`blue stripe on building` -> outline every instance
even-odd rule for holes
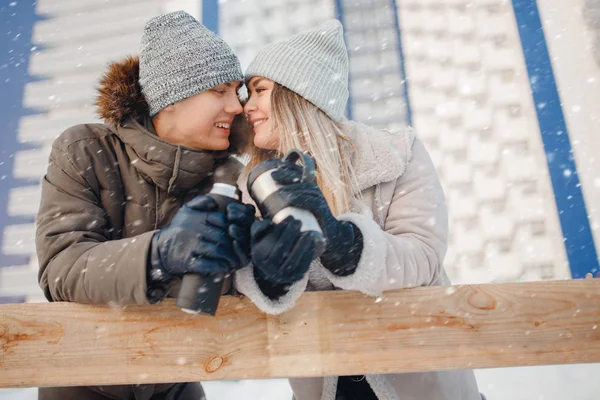
[[[340,21],[344,28],[344,35],[346,46],[348,47],[347,33],[346,26],[344,20],[344,8],[342,0],[335,0],[336,18]],[[352,100],[352,94],[350,85],[351,79],[349,75],[349,88],[348,86],[349,93],[348,102],[346,108],[346,114],[347,118],[351,120],[353,119]]]
[[[32,36],[33,26],[39,19],[35,14],[35,2],[15,1],[5,1],[0,7],[0,155],[0,250],[4,239],[3,233],[6,226],[17,223],[32,222],[31,219],[10,217],[7,211],[10,190],[16,187],[37,182],[28,182],[15,179],[13,173],[15,156],[16,152],[27,147],[18,143],[18,129],[20,119],[24,116],[32,114],[32,110],[24,109],[23,102],[25,85],[33,80],[28,75],[29,58],[32,50]],[[0,251],[0,267],[19,265],[26,265],[29,261],[29,256],[23,255],[7,255]],[[0,297],[0,303],[25,301],[23,297]]]
[[[202,22],[206,27],[212,31],[217,34],[219,33],[219,7],[218,0],[202,0]]]
[[[0,94],[0,122],[0,178],[0,250],[2,247],[3,235],[1,234],[7,225],[18,223],[33,222],[29,219],[20,217],[9,217],[7,211],[9,193],[12,188],[28,184],[37,184],[37,179],[34,183],[13,178],[14,158],[17,151],[28,148],[28,146],[18,143],[18,130],[20,118],[36,112],[24,108],[23,101],[25,85],[33,80],[28,74],[29,58],[32,51],[32,33],[34,24],[39,20],[35,13],[35,2],[14,1],[4,3],[0,8]],[[0,252],[0,267],[27,264],[30,256],[17,256],[7,255]]]
[[[587,272],[596,273],[599,268],[598,261],[585,203],[581,189],[576,166],[557,88],[536,0],[513,0],[513,5],[531,85],[532,94],[535,105],[551,179],[568,258],[573,278],[583,278]]]
[[[403,49],[402,40],[402,36],[399,17],[399,13],[397,4],[397,0],[392,0],[392,7],[394,15],[394,26],[396,38],[398,57],[399,55],[399,63],[401,71],[402,76],[403,92],[405,100],[406,108],[406,121],[409,126],[412,126],[412,112],[409,94],[408,85],[408,79],[406,78],[405,59]]]

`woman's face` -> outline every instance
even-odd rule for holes
[[[244,109],[253,128],[255,134],[254,139],[254,145],[259,148],[270,150],[274,150],[278,149],[279,141],[279,133],[277,129],[273,127],[273,122],[271,118],[271,93],[274,87],[274,81],[261,77],[253,77],[248,83],[248,91],[249,97]]]

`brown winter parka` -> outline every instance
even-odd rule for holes
[[[191,149],[168,143],[157,136],[139,87],[139,60],[131,57],[110,66],[100,82],[97,113],[106,123],[77,125],[68,129],[57,138],[52,146],[47,173],[42,182],[42,199],[37,218],[36,247],[40,266],[39,283],[49,301],[65,301],[90,304],[122,306],[133,304],[148,304],[147,283],[148,256],[152,237],[155,231],[167,225],[180,207],[194,196],[205,193],[212,187],[212,172],[219,163],[243,148],[244,138],[233,130],[228,151],[215,152]],[[198,384],[175,384],[114,386],[90,388],[40,388],[40,399],[88,398],[93,399],[197,399],[203,391]],[[177,296],[176,284],[171,288],[170,296]]]

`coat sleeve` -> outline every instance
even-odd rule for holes
[[[292,284],[286,288],[285,293],[280,296],[270,296],[261,289],[254,274],[253,266],[249,265],[235,272],[235,285],[238,291],[246,296],[262,311],[269,314],[279,314],[288,311],[293,308],[300,297],[307,287],[309,277],[308,273],[299,281]]]
[[[112,304],[116,305],[147,304],[146,287],[146,268],[151,239],[155,232],[148,232],[135,237],[119,240],[109,240],[111,228],[99,197],[101,189],[94,174],[90,146],[85,140],[68,141],[68,131],[56,140],[51,151],[47,173],[42,181],[42,198],[37,218],[36,249],[40,265],[39,282],[48,301],[67,301],[92,304]]]
[[[364,247],[355,273],[345,277],[339,277],[326,270],[327,275],[334,286],[348,290],[357,290],[369,295],[378,296],[384,291],[402,288],[433,285],[446,282],[447,278],[443,269],[443,262],[447,248],[448,224],[448,215],[445,196],[433,164],[422,142],[415,140],[412,149],[412,155],[404,173],[397,181],[383,230],[372,218],[356,213],[345,213],[338,218],[352,222],[360,229],[364,239]]]
[[[279,314],[291,310],[307,287],[308,283],[308,274],[305,275],[303,279],[283,289],[277,288],[270,293],[266,293],[266,290],[262,289],[257,278],[254,273],[254,266],[251,264],[234,272],[234,283],[237,291],[248,297],[261,311],[270,314]],[[247,190],[247,184],[248,172],[243,172],[238,180],[238,185],[241,189],[242,195],[242,202],[256,206],[254,201],[249,194]],[[260,214],[257,208],[256,218],[260,218]]]

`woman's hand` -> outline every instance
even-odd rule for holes
[[[258,278],[276,284],[291,284],[302,279],[307,272],[311,263],[314,259],[317,247],[317,241],[321,239],[312,231],[301,232],[301,222],[289,217],[279,223],[275,224],[269,219],[253,222],[251,232],[251,258]]]
[[[363,239],[359,229],[352,222],[336,220],[320,188],[314,183],[301,181],[302,172],[299,167],[283,166],[272,173],[272,178],[283,186],[276,192],[290,205],[310,211],[317,220],[327,241],[325,252],[321,256],[321,263],[333,273],[343,276],[351,274],[355,271],[359,261],[363,246]]]
[[[228,234],[233,240],[233,248],[238,258],[240,268],[247,266],[250,261],[251,229],[252,225],[255,221],[255,215],[256,211],[254,206],[235,201],[228,204],[226,211],[226,218],[229,224],[228,229]]]

